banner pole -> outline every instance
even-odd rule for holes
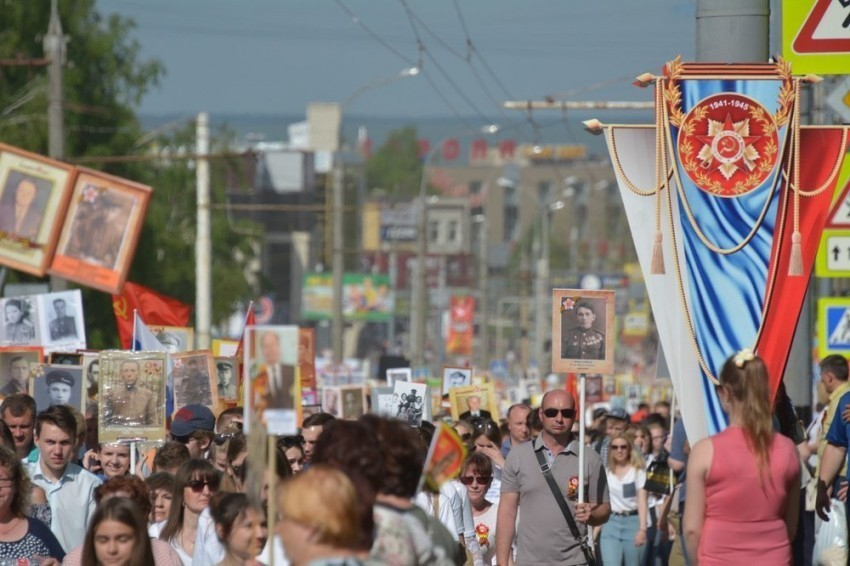
[[[579,392],[579,474],[578,497],[578,502],[585,502],[584,484],[585,476],[585,468],[584,464],[585,460],[585,393],[586,373],[580,373]]]

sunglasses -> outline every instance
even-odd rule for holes
[[[468,486],[473,484],[476,480],[479,485],[486,485],[492,480],[492,476],[462,476],[458,479],[462,482],[461,483]]]
[[[217,434],[214,439],[215,444],[220,445],[222,444],[242,433],[228,433],[226,434]]]
[[[610,448],[614,450],[626,450],[630,447],[627,445],[611,445]]]
[[[556,418],[560,412],[560,415],[564,418],[569,419],[575,417],[576,412],[574,408],[567,408],[561,409],[551,408],[547,408],[542,411],[544,416],[548,418]]]
[[[214,492],[218,490],[219,484],[217,480],[206,481],[202,480],[191,480],[187,482],[186,486],[190,489],[195,493],[201,493],[206,485],[208,487],[210,492]]]
[[[460,437],[463,442],[468,442],[471,438],[472,434],[470,433],[463,433],[465,434],[461,434]]]

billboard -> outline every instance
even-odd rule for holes
[[[354,321],[387,322],[392,315],[394,299],[388,275],[374,274],[354,274],[348,273],[343,275],[343,315],[345,320]],[[332,319],[333,299],[333,282],[331,273],[309,273],[304,276],[302,291],[302,319],[307,320],[328,320]]]

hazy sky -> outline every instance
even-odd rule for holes
[[[651,92],[630,86],[631,79],[644,71],[659,71],[663,63],[679,54],[691,60],[694,52],[695,0],[98,0],[101,13],[118,13],[136,20],[135,36],[143,46],[144,56],[160,59],[169,71],[160,88],[143,99],[143,113],[303,113],[309,101],[344,101],[365,85],[373,84],[423,60],[421,75],[366,89],[348,107],[346,112],[376,116],[498,116],[498,103],[507,99],[540,99],[548,95],[576,100],[651,100]],[[466,28],[475,50],[467,62]]]

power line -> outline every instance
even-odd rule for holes
[[[413,66],[417,64],[417,62],[409,58],[384,40],[366,25],[362,21],[359,17],[346,6],[342,0],[334,0],[337,4],[349,17],[352,21],[354,23],[360,27],[376,41],[382,45],[386,49],[407,63],[408,65]]]

